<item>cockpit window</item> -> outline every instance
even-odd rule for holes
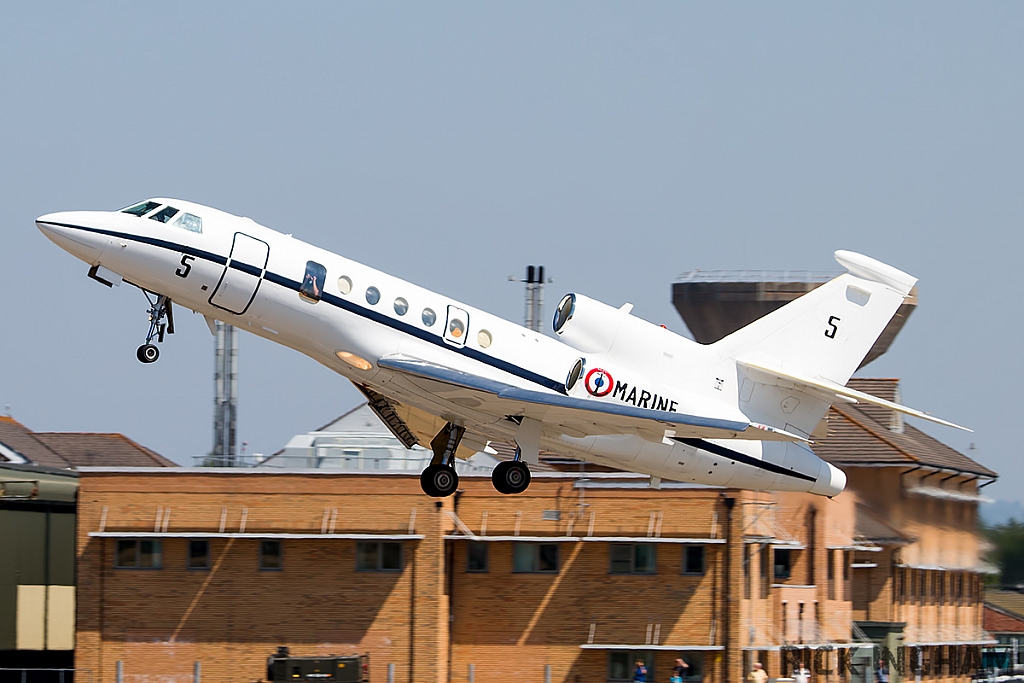
[[[149,216],[150,219],[165,223],[169,222],[180,210],[170,206],[167,206],[159,211]]]
[[[186,212],[174,221],[174,225],[195,233],[202,233],[202,218]]]
[[[160,206],[160,202],[146,201],[123,209],[120,212],[126,213],[141,217]]]

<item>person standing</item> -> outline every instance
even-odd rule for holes
[[[644,660],[636,660],[633,678],[633,683],[646,683],[647,679],[647,670],[643,661]]]
[[[683,683],[683,679],[687,675],[689,666],[682,658],[676,658],[673,670],[673,674],[670,680],[671,683]]]
[[[751,671],[748,675],[747,680],[751,683],[767,683],[768,677],[767,673],[764,670],[761,662],[755,662]]]

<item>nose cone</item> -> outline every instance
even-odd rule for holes
[[[810,490],[811,493],[831,497],[839,494],[844,490],[847,482],[847,476],[842,470],[826,462],[822,462],[823,466],[820,470],[816,484]]]
[[[110,238],[94,229],[96,212],[62,212],[44,215],[36,219],[36,225],[46,237],[65,250],[86,262],[97,263]]]

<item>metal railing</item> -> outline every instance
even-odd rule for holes
[[[27,668],[0,668],[0,683],[74,683],[76,679],[81,683],[93,683],[92,671],[85,669],[63,668]]]
[[[767,282],[795,282],[806,283],[825,282],[837,277],[841,273],[830,271],[780,271],[758,270],[692,270],[684,273],[677,277],[676,282],[742,282],[746,283]]]

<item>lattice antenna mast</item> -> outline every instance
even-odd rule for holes
[[[214,389],[214,442],[211,454],[215,465],[232,467],[236,465],[237,372],[237,358],[238,350],[236,329],[232,326],[218,321],[216,327]]]
[[[543,320],[543,298],[544,284],[552,281],[544,279],[544,266],[527,266],[526,280],[519,280],[512,276],[508,277],[510,281],[521,282],[526,285],[525,294],[525,304],[524,323],[527,328],[538,332],[542,332]]]

